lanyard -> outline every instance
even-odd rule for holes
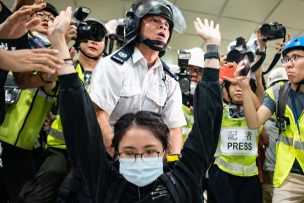
[[[297,110],[294,96],[292,91],[290,90],[291,99],[292,109],[295,121],[296,121],[297,126],[299,135],[301,135],[300,132],[299,122],[298,120],[299,118]]]

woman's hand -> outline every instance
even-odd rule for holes
[[[243,89],[250,88],[250,83],[249,85],[250,77],[250,70],[247,75],[248,76],[244,76],[240,75],[241,70],[245,68],[244,63],[244,61],[242,61],[238,64],[237,69],[234,74],[234,77],[238,85]]]
[[[66,44],[65,36],[69,29],[72,15],[72,11],[71,7],[69,7],[65,10],[67,11],[61,11],[59,15],[55,18],[54,22],[50,21],[48,23],[48,37],[53,47],[55,47],[55,49],[58,44],[62,45],[62,43]]]
[[[218,24],[214,25],[214,23],[211,19],[210,24],[208,20],[209,19],[204,19],[204,22],[202,22],[200,18],[196,18],[196,19],[194,22],[194,26],[197,33],[205,42],[207,44],[211,44],[220,45],[221,37],[220,31],[219,30],[219,26]]]

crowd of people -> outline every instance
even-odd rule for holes
[[[253,47],[241,36],[229,45],[228,53],[220,53],[221,39],[220,26],[211,20],[195,18],[193,28],[206,47],[178,50],[178,70],[174,71],[161,57],[166,54],[174,30],[182,34],[186,28],[186,22],[181,11],[173,4],[166,0],[135,0],[126,14],[123,24],[124,36],[109,34],[105,25],[97,19],[83,17],[86,9],[80,7],[73,13],[71,6],[59,12],[55,5],[39,0],[16,0],[11,10],[0,1],[0,169],[0,203],[54,203],[92,203],[158,203],[201,203],[205,202],[218,203],[304,202],[304,122],[303,118],[304,102],[304,36],[296,36],[285,41],[286,32],[277,46],[277,53],[266,81],[262,66],[266,56],[267,41],[271,39],[258,28]],[[113,42],[116,38],[118,47],[111,54]],[[280,57],[282,65],[274,67]]]

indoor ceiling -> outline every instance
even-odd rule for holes
[[[270,23],[275,21],[283,24],[287,29],[291,36],[304,35],[304,25],[303,21],[304,17],[304,0],[171,0],[171,2],[180,8],[187,22],[187,29],[185,33],[181,35],[175,32],[170,43],[171,51],[166,53],[164,60],[169,63],[176,63],[177,59],[177,49],[188,49],[197,46],[204,48],[202,41],[196,34],[193,26],[193,22],[196,17],[212,19],[217,23],[219,23],[222,36],[221,52],[226,54],[228,44],[236,39],[236,37],[241,36],[248,40],[251,34],[256,31],[259,26],[264,23]],[[90,16],[98,19],[104,22],[114,19],[122,18],[130,6],[132,2],[131,0],[50,0],[46,2],[51,3],[61,10],[70,5],[74,8],[81,6],[89,7],[92,11]],[[267,45],[267,56],[264,68],[268,66],[272,59],[275,53],[275,45],[279,40],[269,41]],[[4,0],[4,3],[10,7],[13,1]]]

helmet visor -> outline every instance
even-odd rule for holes
[[[186,23],[184,18],[180,10],[174,5],[168,1],[166,0],[136,0],[133,4],[131,9],[132,9],[135,15],[139,18],[141,18],[146,15],[149,14],[154,15],[152,14],[159,15],[163,17],[172,22],[168,22],[174,24],[174,29],[179,33],[184,33],[186,29]]]

